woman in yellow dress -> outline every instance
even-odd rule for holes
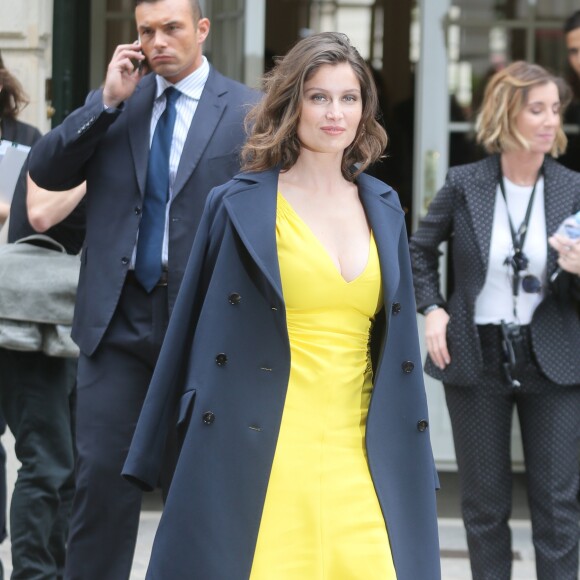
[[[388,138],[376,119],[377,99],[372,77],[361,57],[342,33],[323,33],[300,41],[265,80],[265,99],[247,116],[251,134],[242,154],[246,171],[210,194],[164,347],[125,468],[125,475],[145,486],[154,484],[156,449],[161,449],[164,420],[180,397],[178,423],[183,442],[174,479],[156,538],[147,578],[151,579],[300,580],[436,580],[440,578],[434,493],[436,480],[427,430],[428,423],[422,374],[412,370],[420,360],[403,214],[393,189],[361,172],[384,152]]]

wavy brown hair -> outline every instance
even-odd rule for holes
[[[524,137],[520,134],[515,125],[515,118],[526,106],[530,89],[549,83],[554,83],[558,90],[560,101],[560,118],[561,122],[550,154],[555,157],[561,154],[566,150],[567,140],[562,127],[562,117],[565,107],[570,101],[570,90],[563,79],[552,74],[541,66],[523,61],[516,61],[492,76],[486,87],[482,106],[476,123],[477,141],[482,144],[488,153],[501,153],[508,150],[519,149],[529,150],[529,144]]]
[[[246,123],[249,137],[242,151],[242,169],[250,171],[263,171],[279,165],[282,171],[290,169],[296,162],[301,150],[301,144],[297,135],[297,130],[302,104],[305,83],[324,65],[350,64],[360,83],[363,109],[360,123],[354,140],[344,152],[342,162],[342,175],[351,182],[372,163],[381,157],[387,145],[387,134],[377,120],[378,108],[377,91],[371,73],[363,59],[345,34],[330,32],[312,35],[300,41],[282,58],[278,59],[274,68],[263,78],[264,98],[247,114]]]
[[[0,70],[0,118],[16,118],[20,111],[30,102],[19,81],[6,69],[2,67]]]

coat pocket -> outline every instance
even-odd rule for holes
[[[190,422],[194,404],[196,392],[195,390],[189,390],[183,394],[180,400],[176,428],[180,444],[182,442]]]

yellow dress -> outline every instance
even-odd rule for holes
[[[371,478],[366,457],[365,430],[372,385],[369,345],[369,334],[372,321],[382,302],[380,271],[377,251],[372,234],[367,267],[357,278],[347,284],[323,246],[282,195],[278,194],[276,233],[283,292],[286,306],[291,355],[291,369],[287,395],[253,561],[251,580],[396,580],[386,526]]]

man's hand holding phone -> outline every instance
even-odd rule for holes
[[[109,108],[115,108],[132,95],[138,82],[149,70],[147,64],[145,55],[143,54],[139,40],[131,44],[118,45],[108,66],[103,92],[103,101],[105,106]]]
[[[139,73],[142,76],[146,74],[150,71],[147,60],[141,48],[141,43],[140,38],[133,43],[136,45],[143,58],[139,59],[134,59],[132,62],[134,67]]]

